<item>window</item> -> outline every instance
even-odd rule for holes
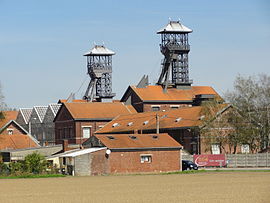
[[[141,163],[151,163],[152,161],[152,155],[141,155]]]
[[[173,109],[178,109],[179,107],[179,105],[170,105],[170,108]]]
[[[154,111],[160,111],[160,106],[151,106],[153,112]]]
[[[7,129],[8,133],[8,135],[13,135],[13,129]]]
[[[211,145],[212,153],[213,154],[220,154],[220,145],[218,144],[213,144]]]
[[[83,127],[83,138],[90,138],[91,127]]]
[[[249,153],[249,145],[247,144],[243,144],[241,147],[241,152],[244,153]]]

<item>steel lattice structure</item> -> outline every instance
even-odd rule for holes
[[[188,58],[188,54],[190,50],[190,46],[188,42],[188,33],[192,32],[192,30],[183,25],[178,21],[170,21],[166,27],[156,33],[161,34],[161,41],[160,48],[161,52],[164,56],[164,59],[162,63],[162,70],[159,79],[157,83],[159,85],[163,85],[165,90],[166,90],[169,85],[176,87],[185,86],[190,86],[192,82],[189,78]]]
[[[95,45],[95,47],[83,56],[87,56],[87,66],[88,74],[90,77],[90,82],[84,95],[83,99],[84,99],[91,102],[91,101],[95,100],[96,101],[102,101],[102,99],[110,99],[114,97],[115,95],[112,91],[112,57],[115,53],[104,46],[102,45]]]

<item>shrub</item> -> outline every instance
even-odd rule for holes
[[[25,157],[24,167],[24,171],[27,172],[35,174],[39,174],[45,171],[46,171],[47,165],[47,161],[44,156],[43,156],[39,154],[34,152],[35,153],[30,154]]]

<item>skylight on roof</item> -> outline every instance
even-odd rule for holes
[[[175,122],[179,122],[183,119],[180,117],[176,119]]]
[[[108,139],[113,140],[116,138],[112,136],[106,136]]]
[[[153,135],[152,138],[154,139],[158,139],[158,136],[157,135]]]
[[[133,124],[133,122],[130,122],[126,125],[128,126],[132,126]]]
[[[203,120],[205,117],[205,115],[203,115],[199,117],[199,120]]]
[[[120,124],[119,123],[115,123],[111,126],[114,127],[120,126]]]
[[[135,136],[129,136],[130,138],[134,140],[138,138]]]
[[[145,121],[144,120],[143,125],[147,125],[149,123],[148,119],[147,121]]]

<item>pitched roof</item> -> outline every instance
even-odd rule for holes
[[[65,103],[63,104],[68,110],[74,119],[85,119],[89,120],[96,119],[112,119],[119,115],[124,114],[129,114],[136,113],[136,110],[130,105],[126,105],[123,103],[118,102],[114,103],[106,102],[90,102],[86,103]]]
[[[71,151],[66,152],[62,154],[57,155],[60,157],[74,157],[90,153],[98,151],[105,149],[107,148],[103,147],[100,147],[98,148],[92,148],[82,149]]]
[[[48,106],[34,106],[33,108],[34,112],[35,110],[37,114],[40,122],[42,123],[45,115],[48,108]]]
[[[113,55],[116,53],[112,51],[107,48],[103,45],[95,45],[90,51],[84,54],[84,56],[97,55]]]
[[[152,130],[156,129],[157,121],[157,115],[159,120],[159,128],[161,129],[182,128],[186,128],[198,126],[201,126],[202,122],[202,106],[197,106],[195,107],[189,107],[166,111],[164,112],[147,112],[128,115],[121,115],[105,125],[103,128],[99,129],[96,133],[111,133],[126,132],[130,132],[138,130]],[[221,104],[218,110],[224,109],[228,107],[228,104]]]
[[[50,103],[48,107],[52,110],[52,111],[55,117],[62,104],[56,104],[52,103],[51,105]]]
[[[186,89],[168,88],[166,93],[165,91],[164,93],[162,86],[158,85],[154,85],[156,86],[148,86],[144,88],[138,88],[135,86],[130,86],[131,89],[138,95],[141,100],[146,102],[148,101],[152,101],[152,102],[156,101],[171,102],[192,102],[197,96],[206,95],[210,95],[215,96],[221,98],[218,94],[212,87],[208,86],[193,86],[192,85],[190,89]],[[128,90],[127,90],[125,94],[122,98],[121,101],[123,101]]]
[[[75,102],[83,103],[81,102],[87,102],[87,100],[79,99],[76,99],[72,100],[72,103]],[[58,104],[65,103],[69,100],[65,99],[60,99],[58,102]]]
[[[29,148],[38,147],[39,145],[30,138],[29,135],[18,134],[15,134],[11,135],[1,135],[0,138],[0,150],[9,149],[18,149]]]
[[[20,149],[27,148],[38,147],[39,145],[37,140],[30,135],[29,135],[27,131],[22,128],[15,120],[11,120],[3,126],[0,130],[0,150],[7,149]],[[9,135],[5,133],[2,133],[3,131],[9,127],[10,127],[11,124],[13,124],[18,128],[20,129],[22,133]]]
[[[28,123],[32,112],[32,108],[21,108],[20,107],[19,112],[22,116],[26,124]]]
[[[4,119],[0,119],[0,129],[7,124],[10,120],[14,120],[16,119],[18,115],[18,111],[2,111],[4,115]]]
[[[161,133],[163,134],[127,134],[99,135],[95,135],[95,137],[99,139],[105,146],[111,149],[119,149],[150,148],[181,148],[181,145],[170,136],[166,133]]]
[[[170,21],[165,27],[161,29],[157,32],[158,34],[163,33],[168,33],[166,32],[173,33],[189,33],[193,31],[189,28],[180,23],[180,21]]]

